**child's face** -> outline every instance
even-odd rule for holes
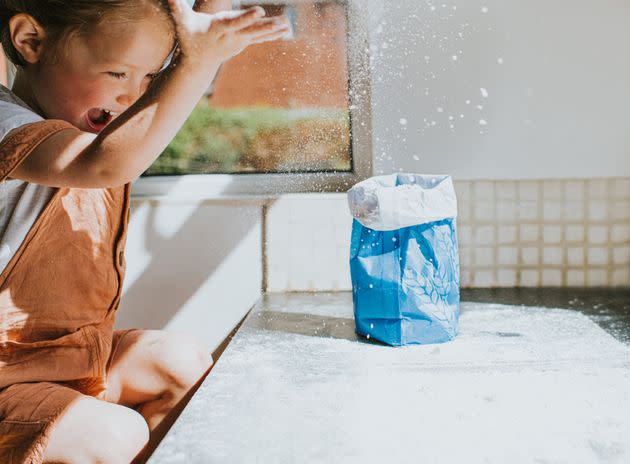
[[[38,63],[32,68],[31,85],[32,95],[45,117],[51,119],[61,119],[69,122],[84,131],[96,133],[101,131],[111,120],[130,106],[144,93],[151,81],[151,76],[160,71],[174,44],[174,33],[165,14],[150,9],[141,20],[131,22],[107,21],[85,36],[72,36],[64,46],[64,52],[55,63]]]

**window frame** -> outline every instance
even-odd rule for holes
[[[371,80],[367,16],[361,13],[363,9],[360,0],[345,0],[347,15],[347,47],[349,91],[350,131],[352,161],[351,172],[275,173],[193,174],[142,177],[133,182],[132,195],[138,198],[162,197],[166,195],[199,199],[251,196],[274,196],[286,193],[345,192],[354,184],[372,175],[372,155]],[[292,1],[275,0],[282,4]],[[269,4],[274,0],[265,0]]]

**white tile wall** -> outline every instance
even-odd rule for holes
[[[576,247],[567,248],[567,264],[569,268],[574,267],[583,267],[585,263],[585,248],[581,247],[575,248]]]
[[[569,199],[582,200],[584,196],[585,188],[585,181],[579,180],[577,181],[569,181],[565,182],[564,188],[565,192],[565,198]]]
[[[557,244],[561,243],[562,239],[562,226],[547,226],[543,228],[543,240],[545,244]]]
[[[579,270],[569,269],[567,272],[567,286],[585,286],[585,273],[583,270]]]
[[[346,290],[351,288],[348,264],[351,227],[351,217],[347,206],[345,194],[298,194],[283,196],[267,206],[266,226],[266,282],[268,291],[335,290]]]
[[[523,286],[630,286],[630,179],[618,179],[519,181],[455,181],[459,206],[458,229],[462,286],[502,287]],[[269,291],[314,290],[342,290],[351,288],[348,263],[351,223],[345,194],[286,195],[269,206],[266,220],[267,286]]]
[[[520,235],[519,237],[521,242],[539,242],[540,238],[539,237],[539,229],[540,229],[538,225],[526,224],[522,224],[520,227]]]
[[[625,269],[621,268],[613,270],[612,283],[613,286],[626,286],[630,280],[630,269]]]
[[[585,233],[585,229],[584,225],[567,225],[565,228],[565,238],[566,242],[571,243],[580,243],[584,241]]]
[[[506,287],[515,287],[518,281],[517,272],[512,269],[499,269],[497,273],[497,282],[499,286]]]
[[[630,286],[630,179],[615,179],[520,181],[494,181],[496,196],[496,220],[488,221],[488,215],[477,210],[487,202],[487,192],[494,190],[486,182],[482,182],[483,196],[477,199],[477,182],[468,182],[471,196],[465,200],[474,205],[472,216],[458,219],[460,230],[484,230],[489,226],[496,227],[496,261],[489,263],[488,243],[483,243],[484,251],[477,261],[478,253],[471,253],[471,259],[461,263],[462,273],[462,286],[474,286],[488,281],[488,271],[494,276],[488,286]],[[480,246],[475,242],[470,242],[460,235],[460,246]],[[455,182],[456,188],[459,195],[459,183]],[[482,278],[477,278],[476,273],[482,273]],[[517,195],[509,196],[514,190]]]

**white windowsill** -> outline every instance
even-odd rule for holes
[[[310,173],[308,174],[270,174],[224,175],[219,174],[146,177],[141,178],[134,182],[132,189],[132,200],[136,201],[147,200],[171,203],[190,202],[232,202],[261,204],[287,194],[299,194],[344,193],[354,184],[367,176],[350,173]]]

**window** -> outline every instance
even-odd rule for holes
[[[292,33],[284,40],[254,45],[223,65],[207,95],[200,102],[180,132],[166,150],[143,176],[141,194],[150,194],[149,184],[157,185],[164,177],[187,175],[218,174],[230,175],[224,181],[232,186],[249,184],[244,188],[234,188],[233,192],[296,191],[345,188],[354,178],[368,176],[371,156],[369,137],[369,82],[364,29],[353,19],[354,0],[268,0],[262,4],[268,16],[286,14],[292,26]],[[242,7],[262,3],[242,0],[238,3]]]

